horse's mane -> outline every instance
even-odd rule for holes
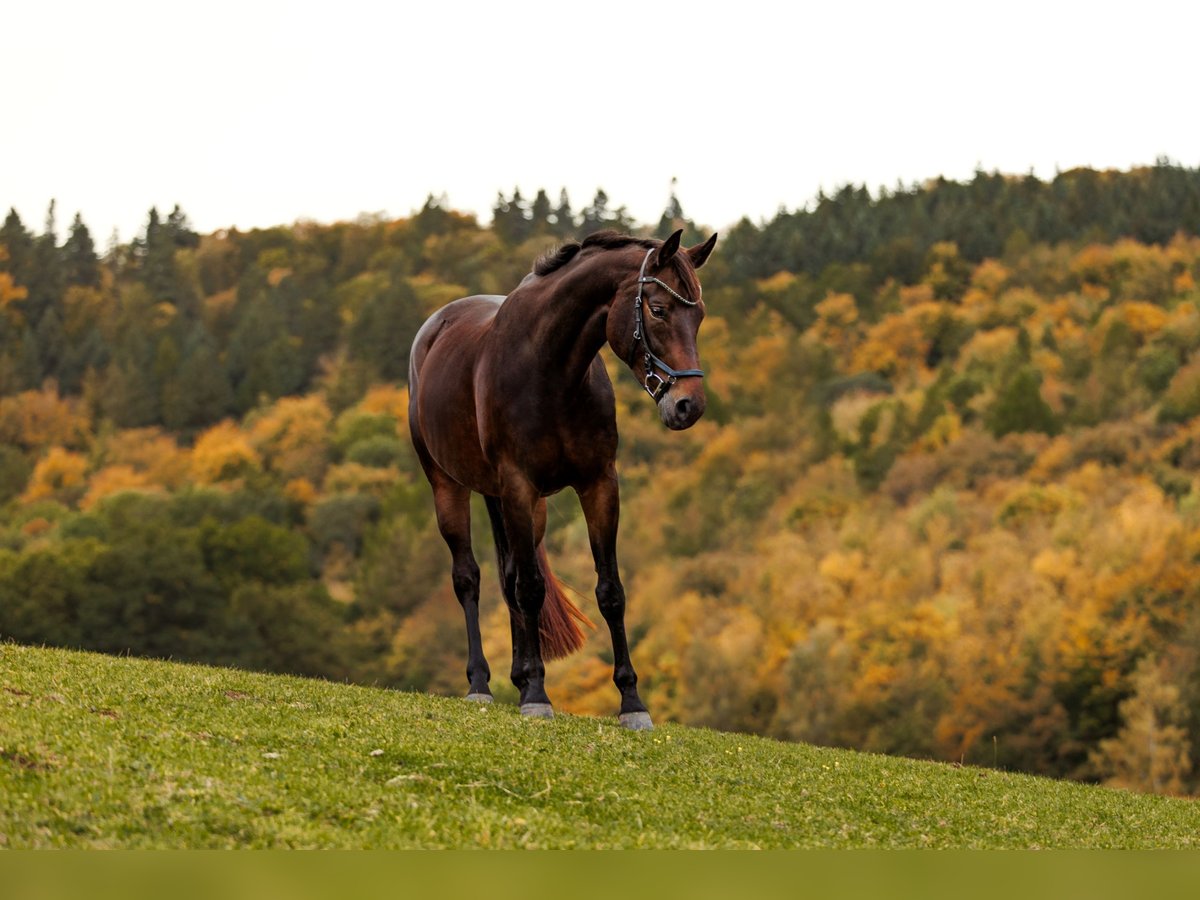
[[[631,236],[609,230],[605,230],[588,235],[582,242],[568,242],[553,252],[540,256],[534,264],[533,273],[539,276],[551,274],[567,264],[584,249],[595,247],[603,249],[617,249],[632,245],[636,245],[649,249],[660,243],[653,240]]]
[[[560,269],[573,259],[582,250],[582,245],[577,242],[571,242],[559,247],[556,251],[547,253],[537,258],[533,267],[532,274],[539,276],[544,276],[552,273]]]
[[[629,246],[639,246],[649,250],[663,243],[657,240],[632,236],[605,229],[585,237],[582,242],[570,242],[563,245],[555,251],[543,255],[535,261],[532,273],[537,276],[545,276],[557,271],[573,260],[582,250],[594,247],[602,249],[618,249]],[[689,262],[683,262],[688,256],[681,251],[673,257],[671,262],[676,272],[687,285],[690,290],[698,290],[698,281],[694,269]]]

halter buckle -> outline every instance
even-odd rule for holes
[[[657,403],[667,391],[677,380],[673,377],[664,378],[652,370],[648,370],[645,379],[644,388],[651,397]],[[658,385],[651,387],[652,380],[656,381]]]

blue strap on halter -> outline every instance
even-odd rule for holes
[[[649,259],[655,248],[651,248],[644,258],[639,275],[637,293],[634,306],[634,339],[640,343],[644,352],[645,362],[645,379],[643,387],[656,403],[681,377],[703,377],[703,371],[698,369],[676,370],[652,352],[649,345],[643,320],[643,285],[653,283],[659,286],[678,301],[690,306],[695,306],[699,302],[687,299],[656,277],[646,277],[646,269]],[[666,377],[659,374],[654,369],[661,371]],[[658,383],[652,387],[652,380]]]

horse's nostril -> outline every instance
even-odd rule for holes
[[[676,401],[675,409],[677,414],[681,417],[687,416],[691,408],[691,401],[687,398],[681,398]]]

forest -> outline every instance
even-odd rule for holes
[[[873,191],[851,185],[765,222],[736,222],[702,272],[708,316],[699,336],[709,410],[691,431],[669,433],[626,368],[604,351],[618,394],[623,512],[620,544],[631,644],[644,699],[657,718],[826,745],[1011,769],[1177,795],[1200,790],[1200,393],[1200,171],[1165,160],[1125,172],[1072,169],[1049,180],[992,173]],[[464,630],[429,494],[407,438],[407,351],[426,315],[459,295],[509,292],[545,250],[605,227],[660,237],[682,227],[689,245],[707,235],[672,196],[658,223],[639,225],[600,190],[588,206],[500,193],[488,226],[432,197],[411,216],[197,234],[183,210],[150,211],[137,239],[99,249],[79,214],[61,234],[53,202],[39,230],[11,211],[0,228],[0,639],[229,665],[456,695],[466,690]],[[548,666],[547,689],[560,710],[609,716],[617,709],[608,636],[599,628],[579,654]],[[555,571],[597,622],[587,533],[574,496],[552,498],[547,542]],[[516,697],[505,677],[510,637],[481,503],[472,526],[484,578],[484,640],[498,700]]]

